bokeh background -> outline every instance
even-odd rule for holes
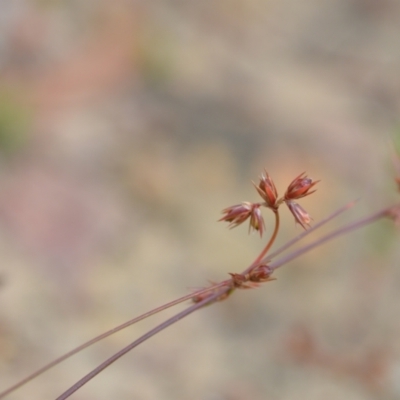
[[[393,179],[390,139],[399,130],[400,92],[400,2],[396,0],[334,0],[104,1],[0,0],[0,380],[1,390],[61,354],[119,323],[200,287],[244,269],[262,248],[263,241],[243,227],[230,231],[218,220],[221,209],[244,200],[258,201],[251,184],[266,167],[282,194],[290,181],[304,170],[320,182],[316,193],[300,202],[317,221],[353,199],[362,198],[355,208],[329,224],[333,228],[398,200]],[[400,257],[399,234],[388,220],[335,241],[278,270],[277,280],[256,290],[236,292],[229,300],[192,315],[134,350],[70,398],[83,400],[124,399],[154,400],[165,399],[222,400],[265,399],[400,399]],[[114,352],[163,320],[162,314],[134,326],[80,354],[10,395],[9,399],[52,399]],[[302,231],[284,209],[280,245]],[[274,218],[266,214],[268,233]]]

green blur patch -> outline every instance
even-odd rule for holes
[[[28,129],[30,125],[30,117],[27,108],[22,105],[10,92],[0,91],[0,152],[4,155],[12,155],[17,152],[26,144],[28,137]]]

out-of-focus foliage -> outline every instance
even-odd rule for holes
[[[0,91],[0,151],[4,154],[11,155],[22,147],[26,143],[28,136],[29,118],[27,109],[21,104],[7,91]]]

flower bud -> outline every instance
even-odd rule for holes
[[[271,275],[273,271],[268,265],[263,264],[251,271],[249,278],[250,281],[255,282],[265,282],[273,280],[277,279],[276,278],[272,278]]]
[[[259,184],[257,185],[253,183],[253,184],[260,195],[265,201],[268,208],[277,209],[277,205],[276,205],[278,194],[275,186],[273,181],[267,172],[265,170],[265,177],[262,173]]]
[[[261,212],[259,203],[254,204],[249,202],[244,202],[240,204],[233,206],[227,208],[222,211],[225,215],[218,221],[226,221],[230,223],[229,227],[233,228],[241,224],[250,218],[249,231],[253,229],[260,232],[261,237],[265,229],[264,222]]]
[[[225,221],[230,222],[229,228],[233,228],[241,224],[249,218],[252,212],[253,204],[249,202],[243,202],[243,203],[226,208],[221,212],[225,214],[219,221]]]
[[[307,211],[303,208],[297,203],[293,201],[285,201],[286,204],[293,215],[297,223],[298,223],[305,229],[310,226],[311,218]]]
[[[252,229],[259,231],[261,238],[265,228],[264,220],[261,213],[261,212],[259,204],[255,204],[252,210],[250,218],[250,222],[249,231]]]
[[[310,189],[320,181],[312,181],[312,179],[307,177],[303,172],[291,182],[286,192],[284,197],[285,201],[288,200],[299,199],[315,192],[315,190],[310,192]]]

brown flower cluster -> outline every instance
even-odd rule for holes
[[[257,203],[245,202],[226,208],[221,212],[225,215],[218,221],[226,221],[230,223],[229,227],[233,228],[249,220],[249,231],[254,230],[259,232],[261,237],[265,229],[265,223],[261,211],[261,207],[267,208],[277,213],[280,205],[285,203],[297,222],[305,229],[310,225],[311,218],[307,211],[296,202],[294,200],[300,199],[315,192],[315,190],[310,190],[320,181],[314,181],[304,173],[300,174],[291,182],[282,198],[279,198],[274,182],[267,172],[261,176],[258,184],[253,183],[258,193],[264,201],[263,203]]]

